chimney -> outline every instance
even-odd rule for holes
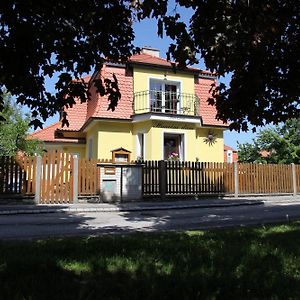
[[[160,50],[158,49],[152,48],[148,46],[144,46],[142,49],[141,53],[143,53],[151,55],[156,57],[160,57]]]

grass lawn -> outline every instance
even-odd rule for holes
[[[173,233],[116,235],[111,236],[52,239],[36,241],[0,242],[0,299],[157,299],[300,299],[300,222],[288,225],[253,228]]]

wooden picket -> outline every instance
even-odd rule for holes
[[[36,161],[36,157],[18,157],[20,158],[1,156],[0,159],[0,194],[25,194],[30,195],[34,193],[35,189],[35,183]]]
[[[225,163],[184,162],[176,161],[166,161],[164,162],[160,162],[165,164],[166,180],[166,194],[171,195],[184,195],[207,194],[234,193],[233,170],[233,165]],[[161,166],[158,161],[145,161],[141,163],[144,165],[143,172],[143,193],[145,196],[150,195],[158,195],[160,192],[160,177],[162,171],[159,166]]]
[[[167,183],[167,194],[173,195],[180,194],[190,195],[201,194],[214,194],[225,193],[225,191],[233,192],[232,171],[232,167],[230,164],[216,163],[190,162],[170,161],[166,161]]]
[[[266,194],[287,193],[291,193],[293,189],[292,184],[292,170],[291,165],[273,164],[239,164],[238,171],[238,177],[239,181],[238,185],[240,194]]]
[[[235,191],[234,182],[234,165],[229,163],[199,162],[161,161],[143,161],[143,196],[159,196],[162,191],[162,184],[165,184],[164,193],[169,196],[174,195],[229,194],[233,195]],[[292,165],[274,164],[238,164],[238,194],[291,194],[294,190],[293,186]],[[73,203],[73,155],[52,150],[42,157],[41,182],[41,204]],[[0,194],[22,194],[33,195],[35,191],[36,175],[36,157],[25,157],[16,158],[8,157],[0,157]],[[111,163],[111,160],[94,160],[78,159],[78,196],[94,196],[99,194],[100,188],[100,173],[96,163]],[[295,165],[296,192],[300,195],[300,165]]]
[[[97,168],[97,163],[101,161],[99,161],[94,159],[90,160],[84,159],[79,159],[78,168],[78,194],[81,196],[91,195],[95,195],[99,194],[100,186],[100,177],[99,179],[100,174],[99,170],[101,169]]]
[[[65,153],[53,150],[42,156],[42,165],[41,188],[41,203],[46,204],[50,204],[73,203],[73,156],[69,153]]]
[[[146,161],[142,163],[144,164],[143,172],[143,185],[142,189],[143,191],[143,195],[147,196],[148,195],[158,195],[160,191],[159,188],[159,172],[158,161]]]
[[[234,194],[234,165],[229,163],[201,162],[193,162],[165,161],[166,175],[165,174],[167,187],[166,190],[166,195],[189,195],[212,194]],[[239,194],[284,194],[293,192],[292,169],[291,165],[273,164],[238,164],[238,190]],[[157,195],[160,191],[160,178],[162,170],[160,169],[158,161],[145,161],[144,164],[143,182],[144,180],[143,195]],[[300,166],[296,164],[296,181],[298,194],[300,192]]]
[[[296,190],[299,195],[300,193],[300,165],[295,165],[296,182]]]

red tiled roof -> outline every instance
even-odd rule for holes
[[[41,140],[45,142],[58,142],[75,143],[79,143],[79,140],[77,139],[61,139],[55,138],[55,132],[57,129],[61,129],[61,124],[60,122],[56,122],[56,123],[42,129],[36,131],[29,135],[29,138],[32,138]]]
[[[224,151],[228,151],[229,150],[234,151],[238,151],[236,150],[231,147],[227,145],[224,145]]]
[[[77,103],[71,107],[67,108],[66,107],[64,111],[67,113],[67,118],[69,122],[69,128],[65,125],[62,129],[62,127],[58,128],[61,129],[65,131],[79,131],[85,122],[86,121],[87,113],[87,102],[81,103],[79,99],[78,99],[74,101]]]
[[[128,62],[146,65],[154,65],[162,67],[173,68],[174,64],[177,65],[177,63],[173,62],[163,58],[152,55],[145,53],[139,53],[141,54],[136,54],[129,58]],[[207,71],[203,71],[200,69],[191,67],[187,67],[183,70],[185,71],[189,71],[203,73],[207,73],[211,74],[211,73]]]
[[[141,54],[136,54],[129,58],[128,62],[147,64],[152,65],[156,65],[168,67],[172,67],[172,62],[168,61],[165,59],[148,54],[144,53],[139,53]]]
[[[120,68],[105,66],[102,71],[101,75],[105,78],[112,78],[113,74],[115,75],[118,81],[118,86],[121,94],[121,98],[118,103],[114,111],[107,110],[109,104],[107,96],[101,97],[96,93],[94,85],[91,88],[92,99],[88,103],[88,111],[86,120],[92,117],[97,117],[117,119],[130,119],[133,112],[132,106],[133,98],[133,79],[132,74],[128,73],[124,67]]]
[[[207,101],[211,96],[210,91],[213,80],[211,79],[205,79],[199,78],[197,82],[195,82],[195,93],[200,99],[200,115],[202,118],[203,125],[213,126],[228,127],[228,125],[223,123],[222,121],[216,119],[216,117],[217,111],[215,106],[209,105]]]

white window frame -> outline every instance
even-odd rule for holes
[[[179,152],[180,160],[180,161],[184,161],[185,160],[186,146],[186,137],[185,133],[175,132],[163,131],[162,134],[162,160],[164,160],[164,143],[165,135],[171,135],[169,136],[175,135],[180,136]]]
[[[143,157],[143,160],[145,160],[145,133],[141,132],[139,132],[137,133],[136,144],[136,158],[141,157]],[[143,143],[142,144],[141,146],[141,139]]]
[[[163,87],[162,94],[162,104],[161,102],[162,107],[161,112],[164,113],[165,113],[165,85],[176,85],[177,89],[176,87],[177,98],[180,95],[182,87],[182,81],[178,80],[179,81],[165,79],[158,77],[149,77],[148,85],[149,95],[149,105],[150,103],[150,91],[152,91],[151,88],[151,81],[154,82],[162,83]],[[181,98],[179,98],[176,109],[178,113],[180,111],[182,104],[181,102]]]

